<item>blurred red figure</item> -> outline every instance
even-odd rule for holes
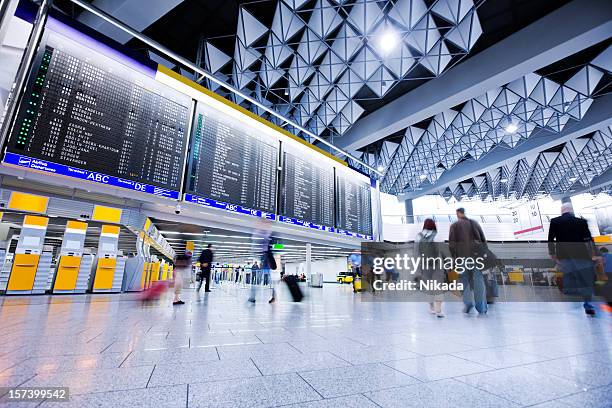
[[[140,299],[143,301],[148,301],[155,300],[159,299],[168,288],[169,286],[168,282],[164,281],[156,281],[148,288],[141,292]]]

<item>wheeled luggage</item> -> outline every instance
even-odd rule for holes
[[[294,302],[301,302],[303,295],[298,283],[297,277],[293,275],[285,275],[283,280],[285,281],[288,287]]]

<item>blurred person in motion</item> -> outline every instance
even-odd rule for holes
[[[563,294],[580,297],[583,302],[584,311],[589,316],[595,316],[595,309],[590,302],[593,296],[595,277],[594,261],[595,257],[595,249],[591,234],[586,220],[575,216],[571,202],[566,202],[561,205],[561,216],[551,219],[548,237],[548,248],[550,257],[556,262],[563,275]]]
[[[262,269],[264,266],[264,262],[266,262],[266,255],[270,249],[271,221],[264,219],[260,219],[256,224],[251,238],[253,251],[256,253],[262,253]],[[256,298],[257,286],[261,279],[261,270],[256,260],[251,268],[251,287],[250,294],[248,301],[255,304]]]
[[[486,257],[487,244],[485,236],[480,226],[477,222],[466,217],[464,208],[456,209],[457,221],[451,225],[449,233],[449,247],[452,257],[456,259],[463,258],[462,263],[468,258],[474,259]],[[487,314],[486,288],[483,273],[475,264],[475,262],[470,262],[470,268],[466,267],[460,277],[460,281],[463,285],[463,291],[464,313],[469,313],[474,306],[479,314]]]
[[[272,271],[277,271],[277,264],[270,245],[264,253],[262,259],[262,271],[264,276],[268,275],[268,284],[271,289],[271,298],[269,299],[269,303],[274,303],[276,299],[276,294],[275,287],[276,273],[273,278]]]
[[[185,303],[180,297],[184,284],[184,280],[190,278],[191,270],[191,265],[192,253],[188,251],[183,255],[176,256],[174,264],[175,266],[173,271],[174,285],[174,294],[173,305],[181,305]]]
[[[416,257],[422,257],[424,263],[426,259],[440,259],[440,261],[426,263],[425,265],[421,264],[420,270],[417,272],[420,279],[424,281],[443,283],[445,279],[444,269],[437,267],[441,266],[443,255],[439,245],[434,241],[437,234],[437,228],[434,219],[427,218],[424,222],[422,231],[417,234],[415,241],[415,249],[414,253]],[[432,290],[427,292],[433,298],[429,303],[429,310],[431,314],[435,314],[439,319],[445,316],[443,312],[443,291]]]
[[[199,273],[201,274],[198,285],[197,290],[199,292],[202,286],[204,279],[206,280],[205,287],[205,292],[211,292],[210,287],[211,273],[211,269],[214,255],[212,248],[212,244],[208,244],[206,248],[202,252],[199,258],[201,272]]]
[[[353,277],[353,292],[357,294],[357,289],[355,285],[358,279],[361,279],[362,274],[361,273],[361,255],[359,250],[354,250],[349,257],[349,262],[351,266]]]

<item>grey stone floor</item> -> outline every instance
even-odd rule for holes
[[[117,407],[454,407],[612,407],[612,316],[606,315],[588,319],[577,304],[508,303],[494,305],[487,316],[463,315],[460,302],[447,304],[447,318],[441,320],[428,314],[424,304],[363,302],[346,286],[330,284],[321,289],[305,289],[307,296],[301,304],[291,303],[284,292],[276,304],[267,304],[268,289],[261,292],[257,305],[247,304],[248,291],[226,283],[205,296],[187,290],[184,294],[187,304],[173,308],[168,297],[146,305],[138,301],[135,294],[16,297],[0,297],[0,387],[70,386],[70,402],[44,402],[16,404],[1,396],[0,406]]]

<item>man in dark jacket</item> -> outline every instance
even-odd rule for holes
[[[482,256],[481,252],[486,246],[486,238],[480,226],[477,222],[466,217],[464,208],[456,209],[457,221],[451,225],[449,233],[449,249],[458,267],[464,265],[467,258],[473,258],[469,265],[472,265],[476,258]],[[483,314],[487,313],[486,289],[485,282],[482,270],[473,267],[469,268],[465,267],[460,279],[463,284],[463,292],[464,312],[469,313],[474,306],[479,313]]]
[[[199,291],[201,288],[203,280],[206,279],[205,288],[205,292],[210,292],[211,266],[212,266],[213,258],[212,244],[208,244],[206,249],[202,251],[202,252],[199,258],[201,272],[201,276],[197,290]]]
[[[558,267],[563,274],[563,292],[568,295],[579,295],[584,302],[583,306],[586,314],[591,316],[595,315],[595,308],[589,303],[592,298],[595,278],[595,273],[593,261],[594,249],[592,238],[587,222],[581,218],[575,217],[571,203],[563,203],[561,210],[562,215],[551,219],[548,237],[548,247],[551,258],[557,263]]]

